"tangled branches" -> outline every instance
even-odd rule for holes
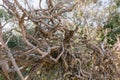
[[[40,5],[40,9],[33,9],[26,0],[24,1],[27,5],[28,9],[26,9],[17,1],[19,0],[14,0],[14,4],[8,0],[3,0],[3,1],[5,5],[4,5],[10,13],[12,13],[14,17],[14,19],[13,24],[15,22],[19,23],[17,24],[20,29],[15,31],[19,32],[22,36],[23,42],[25,43],[24,48],[24,50],[18,49],[20,50],[14,53],[11,48],[8,48],[8,47],[3,39],[2,28],[2,24],[0,27],[1,32],[0,37],[0,58],[0,65],[4,74],[5,78],[8,80],[14,80],[18,79],[18,77],[14,77],[16,71],[21,79],[22,80],[33,80],[33,79],[37,80],[44,74],[46,74],[46,71],[52,71],[56,68],[58,72],[54,72],[55,76],[54,79],[64,79],[75,80],[80,79],[84,80],[99,79],[114,79],[118,73],[116,67],[113,62],[114,61],[110,58],[110,54],[113,54],[109,50],[104,52],[99,43],[95,45],[89,42],[91,41],[86,38],[82,37],[79,33],[75,33],[79,30],[78,25],[72,26],[76,28],[74,29],[69,29],[69,27],[63,20],[65,13],[73,10],[77,4],[77,3],[73,4],[73,6],[67,6],[67,7],[61,3],[53,4],[52,0],[46,0],[47,7],[46,9],[42,9]],[[30,35],[27,31],[27,27],[26,22],[30,22],[34,27],[34,31]],[[9,38],[7,42],[9,42],[10,38]],[[25,70],[29,69],[28,72]],[[41,0],[40,1],[40,3],[41,4]]]

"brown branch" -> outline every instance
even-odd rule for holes
[[[56,62],[60,59],[64,52],[65,51],[63,43],[62,44],[62,49],[61,53],[56,57],[58,58],[52,58],[52,56],[49,56],[51,60],[54,60],[52,61]]]
[[[23,23],[24,23],[24,20],[25,14],[23,14],[19,22],[19,26],[21,29],[23,37],[23,39],[27,45],[28,45],[34,49],[40,54],[41,54],[43,58],[44,57],[49,53],[41,51],[39,48],[35,48],[37,47],[33,45],[27,40],[26,35],[25,27]]]
[[[20,10],[22,10],[22,12],[26,14],[27,15],[28,15],[27,11],[23,8],[17,0],[14,0],[14,1]]]
[[[8,80],[11,80],[9,74],[10,69],[8,64],[5,60],[1,60],[0,62],[0,66],[1,66],[5,76]]]
[[[45,62],[41,63],[43,64],[37,64],[30,72],[25,78],[25,80],[32,80],[32,78],[36,75],[38,74],[36,74],[39,70],[40,72],[40,69],[44,66]]]
[[[72,11],[75,7],[77,4],[76,2],[74,5],[65,9],[63,9],[59,12],[52,15],[55,19],[57,16],[61,16],[61,14]]]
[[[52,8],[53,6],[52,0],[46,0],[46,2],[48,6],[48,8]]]
[[[15,5],[7,0],[3,0],[3,1],[8,8],[12,10],[12,14],[13,12],[15,14],[17,18],[19,18],[19,14],[16,9]]]
[[[12,62],[12,63],[16,70],[21,79],[22,80],[24,80],[24,78],[20,70],[19,71],[19,67],[18,67],[16,62],[13,56],[12,55],[11,51],[10,50],[7,45],[6,45],[2,39],[3,38],[2,33],[2,28],[1,30],[0,28],[0,34],[1,32],[0,37],[0,38],[3,44],[6,51]],[[0,26],[1,29],[1,26],[2,26],[0,22]]]

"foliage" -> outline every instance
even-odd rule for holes
[[[5,80],[3,75],[1,73],[0,76],[0,80]]]
[[[104,25],[104,29],[108,29],[108,32],[106,38],[107,36],[107,41],[108,43],[113,45],[114,44],[116,43],[118,35],[119,37],[120,35],[120,13],[118,12],[114,12],[112,18],[107,22],[108,23]]]
[[[115,0],[116,5],[119,7],[120,7],[120,0]]]
[[[3,37],[3,38],[6,42],[8,40],[11,35],[12,37],[10,39],[7,44],[9,48],[13,49],[14,48],[16,49],[21,48],[19,49],[25,48],[22,46],[25,46],[23,40],[22,42],[22,37],[18,35],[19,36],[14,35],[11,33],[7,34],[5,33]]]
[[[3,9],[0,9],[0,19],[3,21],[5,21],[11,18],[13,18],[13,16],[11,15]]]

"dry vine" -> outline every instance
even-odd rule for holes
[[[104,51],[101,46],[101,44],[93,44],[89,42],[92,40],[87,40],[87,38],[83,37],[78,33],[76,33],[79,28],[77,27],[79,26],[72,26],[76,28],[73,30],[69,30],[69,26],[65,24],[62,22],[63,16],[66,12],[70,12],[71,11],[76,7],[77,3],[73,4],[73,6],[61,6],[61,3],[55,4],[53,4],[52,0],[46,0],[47,2],[48,8],[43,10],[40,6],[40,9],[36,10],[29,6],[27,0],[25,0],[26,3],[29,9],[29,10],[25,9],[18,1],[19,0],[14,0],[14,4],[8,0],[3,0],[4,3],[8,11],[8,12],[12,13],[15,19],[18,23],[18,25],[21,30],[22,31],[17,31],[22,34],[22,37],[24,42],[27,46],[26,45],[27,48],[23,51],[21,50],[15,53],[11,53],[11,51],[7,46],[3,40],[2,37],[3,39],[2,31],[1,31],[4,26],[0,25],[0,65],[5,76],[7,80],[16,80],[14,76],[16,71],[21,79],[22,80],[31,80],[35,79],[38,75],[43,74],[44,74],[45,69],[46,69],[50,70],[52,67],[57,66],[61,67],[63,69],[58,70],[58,75],[56,79],[67,80],[67,79],[72,80],[90,80],[94,79],[107,80],[114,80],[116,76],[116,74],[118,75],[119,74],[117,70],[116,65],[114,65],[113,61],[110,55],[112,54],[111,50],[107,49],[109,50]],[[34,24],[34,34],[32,35],[28,34],[26,28],[25,21],[29,21]],[[23,74],[27,67],[31,68],[28,74],[24,76],[23,75]],[[84,48],[83,52],[81,52],[82,48]],[[41,3],[39,3],[40,5],[41,7]],[[41,72],[38,74],[36,73]],[[18,12],[21,11],[21,13]],[[74,41],[77,40],[77,42]],[[72,49],[74,48],[75,50]]]

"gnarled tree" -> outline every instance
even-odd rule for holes
[[[115,79],[119,73],[118,72],[116,66],[111,58],[112,51],[108,49],[107,47],[105,51],[104,44],[102,44],[98,41],[94,41],[97,43],[92,42],[93,39],[88,38],[86,34],[86,36],[82,36],[79,28],[80,24],[76,22],[72,22],[70,23],[69,19],[65,18],[66,16],[67,15],[72,16],[68,14],[68,13],[77,8],[80,3],[79,1],[73,2],[67,4],[67,1],[63,1],[57,2],[53,0],[45,0],[46,7],[42,9],[42,0],[39,0],[39,7],[40,8],[36,9],[26,0],[24,0],[24,3],[22,3],[18,0],[12,0],[14,1],[6,0],[2,0],[4,4],[3,8],[13,17],[5,23],[0,25],[0,65],[2,69],[3,74],[7,80],[15,80],[21,78],[21,80],[36,80],[50,78],[51,80],[55,79],[68,80],[66,79],[74,80],[78,80],[103,79]],[[18,33],[20,38],[22,38],[21,42],[23,43],[22,48],[18,47],[17,49],[9,47],[8,44],[13,36],[13,35],[9,34],[8,39],[4,39],[2,29],[9,22],[11,22],[17,26],[17,28],[14,28],[9,31],[16,31],[16,33]],[[19,77],[15,75],[16,71],[19,76]],[[52,73],[53,71],[53,74],[49,74]]]

